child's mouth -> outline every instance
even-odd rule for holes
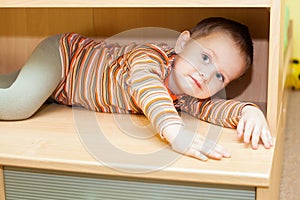
[[[202,86],[201,85],[198,81],[198,80],[191,76],[190,75],[191,78],[197,86],[198,88],[202,90]]]

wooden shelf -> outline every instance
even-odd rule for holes
[[[187,1],[177,0],[145,0],[147,1],[135,0],[126,1],[122,0],[112,0],[108,1],[104,0],[89,0],[85,1],[77,0],[70,1],[66,0],[42,0],[38,1],[18,0],[1,0],[0,7],[61,7],[174,7],[234,7],[271,7],[271,1],[269,0],[208,0],[191,0]]]
[[[149,173],[127,173],[111,168],[116,166],[120,169],[147,169],[150,165],[134,165],[128,166],[125,161],[109,167],[95,159],[84,147],[77,134],[72,111],[66,107],[54,105],[46,106],[36,115],[28,120],[15,122],[6,122],[0,121],[0,200],[5,199],[5,186],[3,172],[6,167],[14,167],[29,168],[40,170],[58,171],[104,175],[120,177],[146,178],[151,179],[200,183],[256,187],[256,200],[279,199],[278,194],[282,164],[285,110],[286,102],[286,92],[283,87],[285,78],[281,75],[287,72],[285,67],[288,62],[291,46],[288,47],[288,51],[284,59],[283,42],[284,1],[278,0],[146,0],[89,0],[85,1],[51,0],[32,1],[28,0],[0,0],[0,21],[3,27],[0,32],[0,43],[4,48],[0,54],[2,71],[6,72],[21,66],[37,43],[45,36],[65,32],[76,32],[90,36],[101,37],[107,37],[132,28],[151,26],[168,28],[174,30],[180,31],[201,19],[205,17],[218,15],[235,19],[249,26],[256,39],[262,39],[269,52],[260,55],[266,65],[266,75],[260,78],[268,87],[264,89],[267,108],[267,117],[272,134],[276,140],[276,146],[270,150],[265,150],[262,146],[256,151],[238,141],[234,130],[224,129],[219,142],[231,151],[232,158],[220,161],[212,160],[201,162],[188,157],[182,157],[160,170]],[[105,135],[119,147],[133,153],[139,152],[143,153],[152,152],[167,145],[156,136],[144,143],[121,136],[120,131],[112,121],[113,114],[96,113],[97,118],[105,130]],[[200,123],[199,128],[207,131],[208,123]],[[145,123],[145,118],[138,118],[137,123]],[[169,149],[170,155],[175,155],[173,151]],[[194,118],[188,123],[196,123]]]
[[[76,115],[69,107],[54,105],[48,105],[32,118],[28,120],[16,122],[0,122],[0,158],[0,166],[14,166],[28,168],[65,171],[72,172],[109,175],[167,180],[172,181],[189,181],[197,183],[226,184],[240,186],[267,187],[269,183],[270,174],[274,149],[266,150],[261,145],[257,151],[252,150],[249,146],[239,142],[236,136],[235,131],[231,129],[221,128],[219,143],[231,151],[232,157],[221,161],[211,160],[204,162],[195,159],[180,155],[171,150],[168,144],[163,142],[158,136],[145,139],[138,139],[126,134],[118,125],[118,121],[130,123],[125,127],[130,129],[130,124],[133,120],[134,124],[143,125],[149,124],[149,122],[144,116],[117,115],[102,113],[94,113],[87,111],[80,111],[80,116],[87,120],[86,113],[92,113],[98,122],[99,130],[104,134],[106,139],[112,144],[111,146],[101,145],[97,145],[100,152],[109,152],[109,160],[101,159],[93,154],[90,148],[84,148],[86,145],[80,131],[75,131],[80,128],[80,124],[75,122]],[[216,131],[215,126],[184,115],[185,123],[187,128],[193,127],[197,124],[197,130],[204,136],[211,130]],[[166,152],[163,156],[154,158],[148,155],[165,148]],[[129,156],[138,154],[142,155],[139,160],[130,159],[126,161],[128,155],[122,156],[124,152],[129,152]],[[140,133],[134,133],[138,130],[136,127],[131,129],[130,134],[140,135]],[[164,163],[170,158],[176,158],[170,162]],[[116,149],[120,150],[120,154],[114,154]],[[110,158],[117,155],[117,161]]]

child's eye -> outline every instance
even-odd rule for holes
[[[223,82],[224,82],[225,79],[224,76],[220,73],[219,72],[217,73],[216,74],[217,79]]]
[[[210,57],[208,55],[204,54],[202,54],[202,60],[203,60],[205,64],[209,64],[210,62]]]

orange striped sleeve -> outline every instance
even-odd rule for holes
[[[183,111],[201,120],[215,124],[221,126],[229,128],[236,128],[241,117],[242,108],[248,105],[256,106],[255,104],[248,102],[240,102],[235,100],[217,99],[218,98],[213,99],[209,99],[203,100],[192,97],[184,97],[183,103],[180,108]]]
[[[150,48],[144,47],[146,48],[140,48],[131,53],[129,58],[131,69],[131,75],[129,80],[131,87],[131,93],[138,106],[140,107],[145,115],[151,122],[158,132],[162,133],[164,128],[169,125],[174,124],[183,124],[183,123],[174,106],[173,101],[169,94],[168,90],[164,84],[166,73],[166,61],[163,55],[156,51]]]

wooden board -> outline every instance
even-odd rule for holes
[[[228,129],[218,129],[214,126],[183,114],[186,125],[192,130],[196,130],[204,135],[219,132],[219,143],[230,150],[232,157],[221,161],[211,160],[204,162],[184,156],[180,156],[169,148],[168,144],[163,141],[153,132],[141,134],[139,127],[146,127],[149,123],[143,116],[135,115],[119,115],[78,111],[64,106],[46,105],[39,113],[29,120],[13,122],[0,122],[0,165],[24,167],[75,172],[146,178],[168,180],[199,182],[204,183],[241,185],[266,187],[269,185],[274,149],[267,150],[260,146],[258,150],[253,150],[248,146],[238,141],[234,130]],[[114,152],[108,157],[96,154],[91,154],[93,148],[85,148],[84,131],[94,126],[98,127],[101,141],[94,141],[95,145],[102,144],[98,150],[105,153]],[[154,157],[156,152],[164,150],[164,157]]]

